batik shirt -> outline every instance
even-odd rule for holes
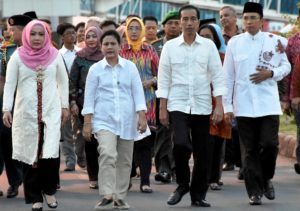
[[[146,44],[142,44],[141,49],[141,50],[135,52],[131,47],[129,44],[125,44],[122,48],[121,53],[120,51],[120,56],[131,61],[136,65],[140,75],[142,82],[145,80],[150,80],[157,76],[158,65],[159,59],[157,54],[155,50],[152,46]],[[156,100],[155,91],[156,87],[152,85],[150,89],[146,89],[144,88],[145,97],[147,106],[147,111],[146,115],[147,121],[150,127],[152,126],[156,126]]]

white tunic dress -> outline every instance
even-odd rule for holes
[[[13,152],[13,158],[28,164],[32,164],[36,161],[38,146],[38,132],[37,109],[38,108],[37,85],[36,78],[37,72],[27,67],[20,59],[18,51],[16,51],[11,57],[7,68],[6,81],[4,89],[3,104],[3,111],[11,111],[14,103],[12,130]],[[42,97],[42,121],[44,124],[44,141],[42,151],[42,158],[58,158],[60,136],[61,118],[61,108],[68,108],[68,77],[63,60],[60,54],[58,54],[54,61],[44,70],[44,75]],[[15,103],[14,100],[14,94],[16,90]]]

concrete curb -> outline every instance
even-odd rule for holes
[[[291,135],[283,133],[279,133],[279,154],[289,158],[296,158],[295,149],[296,151],[296,137],[295,135]]]

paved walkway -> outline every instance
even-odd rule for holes
[[[243,182],[236,179],[237,170],[223,173],[224,186],[222,191],[208,191],[207,200],[212,204],[212,208],[195,208],[190,206],[190,198],[188,193],[178,205],[171,207],[166,204],[167,199],[176,186],[175,184],[162,185],[153,181],[153,174],[151,175],[153,192],[152,194],[144,194],[139,191],[139,180],[134,180],[132,188],[128,195],[127,199],[132,211],[178,211],[199,210],[222,211],[237,211],[244,210],[259,211],[263,210],[270,211],[300,211],[300,175],[296,175],[292,167],[294,160],[284,157],[279,157],[278,162],[276,175],[274,179],[274,183],[276,190],[276,197],[275,201],[269,201],[263,197],[263,205],[254,207],[248,204],[248,200]],[[70,173],[61,172],[61,182],[62,188],[57,194],[59,205],[56,210],[63,211],[92,211],[99,198],[97,190],[88,189],[87,174],[77,168],[76,172]],[[7,199],[5,196],[0,198],[0,211],[22,211],[31,210],[31,205],[24,204],[22,187],[18,197],[13,199]],[[2,190],[7,190],[7,182],[4,174],[0,178],[0,186]],[[50,210],[45,204],[43,210]]]

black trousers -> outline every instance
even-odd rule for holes
[[[174,154],[177,184],[181,186],[190,186],[190,190],[191,200],[198,200],[205,199],[208,188],[209,176],[209,165],[206,164],[210,162],[208,154],[209,148],[209,115],[194,115],[188,114],[181,112],[175,111],[170,113],[171,126],[174,134],[173,140],[174,144],[173,153]],[[191,181],[190,183],[190,171],[189,162],[191,155],[193,153],[194,162]]]
[[[169,174],[171,174],[175,167],[175,164],[173,156],[173,149],[172,136],[171,129],[169,129],[163,126],[158,126],[157,128],[156,135],[154,143],[154,149],[155,163],[156,171],[159,172],[165,172]]]
[[[24,189],[25,201],[26,203],[30,203],[43,202],[43,198],[42,194],[44,193],[48,195],[52,195],[56,193],[57,177],[56,179],[57,172],[56,168],[57,164],[57,159],[59,158],[56,158],[52,159],[39,159],[37,164],[37,168],[33,168],[32,165],[25,164],[24,162],[23,167],[24,181],[23,179]]]
[[[136,174],[136,167],[140,167],[141,186],[146,185],[150,185],[150,176],[152,165],[152,149],[155,136],[155,133],[151,131],[151,135],[141,140],[134,142],[133,161],[131,175],[133,178]]]
[[[264,183],[268,180],[272,179],[274,175],[275,171],[277,154],[278,154],[278,146],[279,142],[278,139],[279,119],[279,115],[269,115],[271,116],[266,116],[254,118],[244,117],[237,117],[238,127],[239,132],[243,165],[243,169],[245,181],[247,192],[249,196],[256,194],[258,195],[262,195],[264,190]]]
[[[99,154],[97,149],[98,147],[98,142],[93,135],[90,142],[86,141],[85,142],[85,150],[87,167],[87,171],[89,179],[89,181],[98,181],[98,170],[99,172],[98,158]]]
[[[210,178],[209,183],[217,183],[221,178],[221,171],[222,173],[221,167],[222,169],[221,161],[223,150],[223,146],[225,139],[220,137],[214,136],[210,136],[209,152],[210,156]]]
[[[3,159],[6,171],[8,182],[10,186],[20,186],[22,183],[22,177],[23,177],[22,173],[22,169],[23,167],[21,162],[12,159],[12,133],[11,128],[6,128],[3,124],[1,119],[0,130],[0,141]]]

